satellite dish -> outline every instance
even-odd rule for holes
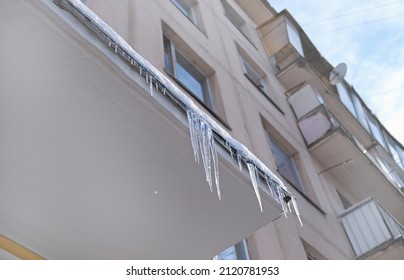
[[[339,63],[331,72],[329,78],[329,80],[332,85],[336,85],[341,82],[344,78],[346,74],[347,70],[347,65],[344,63]]]

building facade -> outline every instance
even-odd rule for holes
[[[1,52],[10,67],[2,69],[4,106],[6,136],[2,139],[8,152],[3,153],[9,161],[2,163],[4,202],[0,220],[2,227],[0,246],[3,258],[18,258],[133,259],[237,258],[245,259],[404,259],[404,148],[383,126],[348,82],[342,78],[332,79],[333,66],[323,57],[288,11],[277,12],[265,1],[257,0],[81,1],[124,39],[118,42],[77,0],[45,1],[3,1],[3,27],[12,20],[14,29],[2,28],[2,32],[18,50],[2,46]],[[181,104],[173,104],[165,94],[165,79],[169,79],[205,115],[214,121],[215,142],[221,142],[218,153],[221,193],[216,182],[219,199],[206,187],[204,170],[195,162],[191,144],[203,141],[189,139],[186,116]],[[284,203],[264,181],[281,179],[298,204],[302,227],[295,209],[285,215]],[[164,79],[137,64],[125,49],[126,43],[162,74]],[[249,165],[255,162],[227,140],[227,134],[241,143],[258,158],[265,167]],[[17,84],[17,77],[31,77],[25,87]],[[211,177],[216,177],[216,165],[212,165]],[[266,167],[275,173],[273,178],[266,172]],[[16,13],[21,10],[25,13],[24,20]],[[239,167],[237,160],[239,155],[244,155]],[[28,58],[18,56],[26,50]],[[29,218],[29,209],[37,218]],[[15,89],[21,94],[10,96]],[[203,162],[208,157],[202,152]]]

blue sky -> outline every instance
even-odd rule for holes
[[[322,55],[334,66],[344,61],[348,66],[346,81],[352,85],[365,101],[368,106],[396,139],[404,145],[404,1],[390,0],[385,1],[373,0],[359,0],[355,1],[349,0],[305,0],[269,0],[270,4],[279,12],[286,7],[300,24]]]

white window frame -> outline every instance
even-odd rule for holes
[[[164,46],[165,68],[167,72],[175,78],[177,82],[189,92],[198,100],[211,110],[215,111],[215,105],[213,100],[213,96],[210,88],[208,75],[192,63],[192,59],[189,59],[180,49],[176,48],[174,44],[168,37],[164,36]],[[201,91],[200,95],[195,89],[193,90],[189,83],[182,79],[180,75],[179,66],[189,74],[194,80],[200,84]]]
[[[306,194],[306,192],[301,176],[299,169],[297,167],[294,159],[286,149],[282,147],[277,140],[275,140],[267,131],[267,136],[273,157],[278,171],[280,175],[294,187],[302,193]],[[288,172],[284,172],[282,167],[280,161],[284,161],[278,157],[278,152],[282,152],[282,156],[288,160],[287,165],[287,170]],[[291,172],[293,174],[286,174]]]

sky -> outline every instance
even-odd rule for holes
[[[347,64],[348,70],[345,80],[352,85],[372,111],[395,138],[404,145],[404,1],[390,0],[383,1],[373,0],[269,0],[270,4],[278,11],[288,9],[323,56],[334,66],[342,62]]]

